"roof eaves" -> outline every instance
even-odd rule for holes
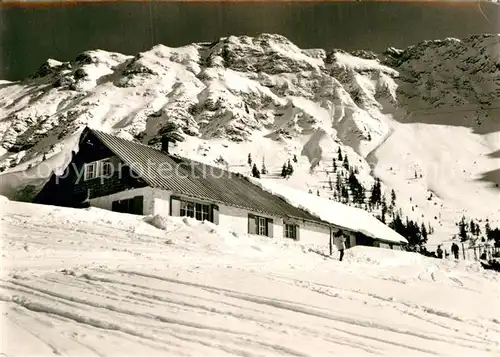
[[[392,244],[402,244],[400,245],[408,244],[408,242],[402,241],[388,240],[380,238],[375,238],[375,240],[385,243]]]

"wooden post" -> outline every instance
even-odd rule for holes
[[[333,253],[333,249],[332,238],[332,229],[330,225],[329,243],[329,249],[330,257]]]

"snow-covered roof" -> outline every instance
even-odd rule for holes
[[[370,213],[364,210],[349,206],[311,194],[283,185],[267,180],[259,180],[251,178],[251,181],[265,190],[275,195],[280,197],[292,205],[296,207],[304,210],[324,221],[339,227],[349,230],[359,232],[369,237],[390,242],[407,243],[407,240],[401,235],[380,221]]]

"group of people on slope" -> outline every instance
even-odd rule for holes
[[[455,259],[459,259],[459,246],[454,242],[451,247],[451,251]],[[441,259],[443,258],[443,254],[444,254],[446,258],[448,255],[448,253],[441,248],[441,245],[438,245],[438,247],[436,251],[437,258]]]

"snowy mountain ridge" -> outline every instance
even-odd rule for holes
[[[332,196],[327,183],[338,179],[332,171],[332,161],[340,147],[358,173],[359,179],[369,190],[375,176],[381,178],[386,194],[393,188],[398,194],[398,206],[413,219],[432,222],[441,241],[448,239],[455,231],[454,223],[463,215],[480,219],[498,217],[500,193],[498,186],[500,179],[500,122],[498,118],[500,91],[500,35],[477,35],[466,38],[426,41],[403,50],[390,48],[382,54],[365,51],[346,52],[341,50],[301,49],[281,35],[263,34],[256,37],[232,36],[210,43],[201,43],[175,48],[158,45],[134,56],[95,50],[80,54],[71,63],[48,59],[32,77],[21,82],[0,82],[0,166],[4,168],[2,192],[11,195],[19,186],[19,170],[33,170],[44,158],[50,160],[62,149],[60,142],[69,138],[85,125],[147,143],[156,137],[158,131],[166,121],[175,121],[185,132],[187,140],[176,147],[177,153],[210,163],[220,158],[233,170],[248,173],[247,154],[251,154],[258,166],[263,159],[270,172],[263,178],[282,181],[293,187],[316,192],[323,196]],[[282,164],[297,155],[293,175],[285,181],[279,176]]]

